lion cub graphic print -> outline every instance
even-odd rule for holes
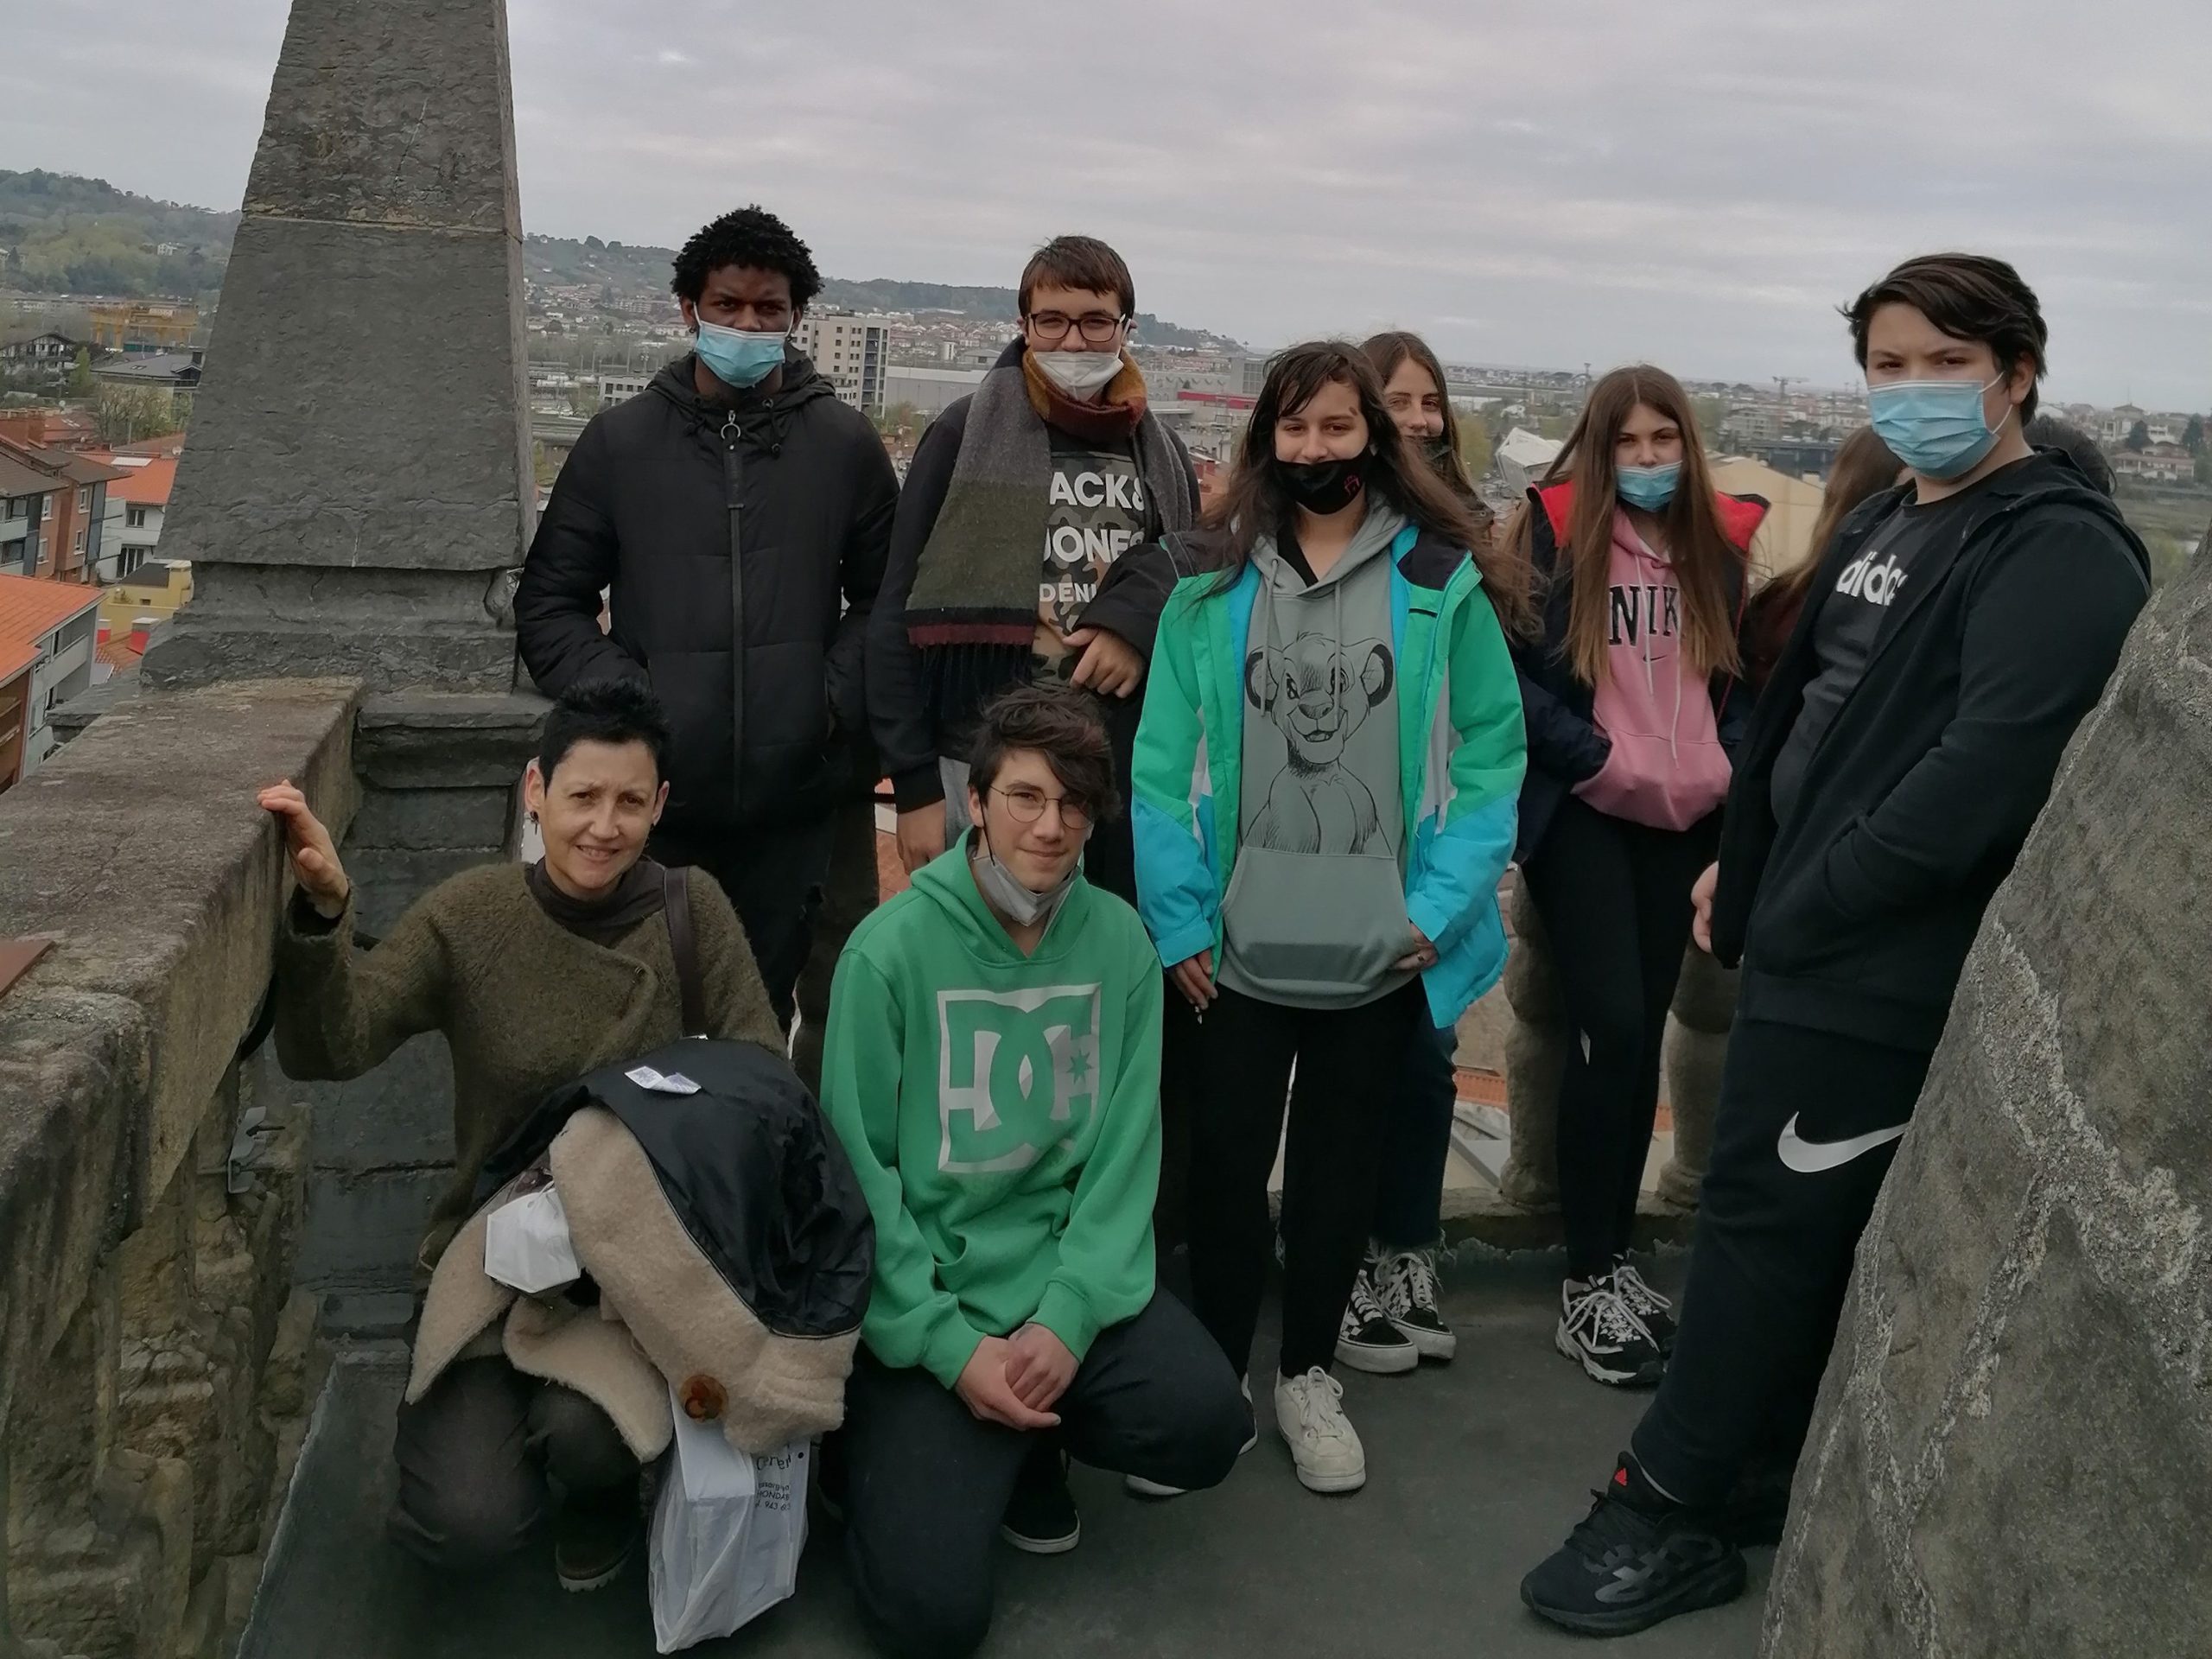
[[[1244,836],[1249,844],[1297,854],[1351,855],[1395,851],[1382,834],[1376,799],[1368,785],[1343,765],[1347,746],[1374,708],[1389,697],[1395,673],[1390,647],[1376,639],[1339,646],[1325,634],[1308,631],[1283,645],[1252,650],[1245,664],[1244,689],[1249,706],[1273,723],[1285,741],[1287,760],[1268,785],[1263,807]]]

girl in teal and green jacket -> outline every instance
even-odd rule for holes
[[[1284,1198],[1285,1308],[1275,1414],[1303,1484],[1318,1491],[1351,1491],[1364,1482],[1364,1455],[1328,1373],[1338,1327],[1365,1247],[1382,1134],[1406,1045],[1451,1023],[1500,976],[1506,951],[1495,892],[1512,849],[1524,753],[1522,713],[1505,632],[1525,615],[1525,588],[1497,566],[1466,508],[1402,445],[1372,367],[1354,346],[1327,341],[1289,349],[1271,365],[1229,488],[1182,561],[1202,570],[1178,582],[1160,624],[1134,765],[1134,825],[1141,912],[1175,988],[1201,1016],[1192,1058],[1189,1248],[1196,1311],[1240,1371],[1248,1365],[1271,1241],[1267,1195],[1294,1071]]]

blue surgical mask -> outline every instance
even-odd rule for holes
[[[784,362],[787,335],[782,333],[757,333],[730,328],[699,319],[696,348],[700,359],[715,377],[734,388],[748,388],[757,384]]]
[[[1985,385],[1959,379],[1891,383],[1869,388],[1871,423],[1879,438],[1908,468],[1929,479],[1948,480],[1971,469],[1990,452],[2012,415],[2010,408],[1994,429],[1986,423],[1983,401],[1986,391],[2003,381],[2002,376]]]
[[[1682,464],[1679,461],[1647,467],[1622,467],[1617,468],[1617,493],[1620,499],[1634,507],[1656,513],[1667,506],[1675,492]]]

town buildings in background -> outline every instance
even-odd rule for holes
[[[48,720],[54,710],[95,683],[95,648],[100,594],[96,588],[0,572],[0,791],[30,775],[54,746]]]
[[[815,310],[804,314],[793,332],[798,345],[813,361],[817,370],[830,380],[840,399],[874,418],[881,416],[885,405],[886,372],[889,365],[891,318],[883,315]]]

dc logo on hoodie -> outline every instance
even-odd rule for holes
[[[938,1095],[941,1125],[939,1170],[950,1173],[977,1173],[1025,1169],[1054,1146],[1074,1139],[1096,1108],[1100,987],[1096,985],[1046,987],[999,992],[978,988],[938,991]]]

